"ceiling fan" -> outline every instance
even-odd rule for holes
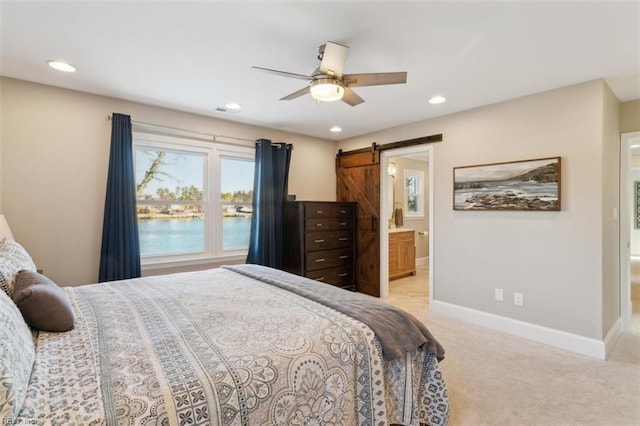
[[[332,42],[328,42],[318,48],[318,58],[321,62],[319,66],[310,76],[254,66],[251,68],[281,76],[310,81],[308,86],[279,99],[282,100],[291,100],[310,93],[312,97],[318,101],[334,101],[341,100],[351,106],[355,106],[365,101],[350,88],[355,87],[396,84],[406,84],[407,72],[401,72],[350,74],[343,74],[343,69],[349,47]]]

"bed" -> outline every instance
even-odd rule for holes
[[[350,292],[280,271],[255,265],[237,265],[202,271],[52,289],[61,293],[73,316],[72,330],[64,332],[38,332],[33,339],[24,319],[16,317],[16,302],[0,291],[1,321],[0,361],[3,365],[0,394],[0,416],[24,423],[72,425],[158,424],[167,425],[330,425],[447,424],[449,409],[446,389],[438,364],[445,352],[425,327],[414,318],[374,298]],[[6,275],[0,286],[11,294],[11,278]],[[33,361],[27,355],[29,345],[33,345]]]

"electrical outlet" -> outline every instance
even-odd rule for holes
[[[523,293],[514,292],[514,305],[521,307],[525,306],[524,305],[524,297]]]
[[[504,300],[503,297],[503,289],[497,288],[495,288],[494,297],[495,301],[497,301],[501,302]]]

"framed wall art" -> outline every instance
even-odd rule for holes
[[[468,166],[454,167],[453,172],[453,206],[454,210],[532,211],[560,211],[561,156],[547,158]]]

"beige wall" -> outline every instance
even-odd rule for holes
[[[111,124],[105,118],[113,112],[131,115],[133,120],[160,124],[198,131],[250,139],[265,138],[294,144],[288,191],[303,200],[335,200],[335,142],[166,109],[11,79],[3,78],[0,82],[2,127],[1,132],[1,159],[0,168],[2,212],[6,215],[16,239],[30,252],[39,268],[60,285],[75,285],[97,281]]]
[[[434,250],[430,255],[434,262],[434,299],[441,301],[599,340],[603,337],[603,305],[604,277],[611,278],[608,259],[604,260],[603,247],[609,247],[611,207],[614,198],[603,201],[603,194],[612,182],[602,177],[615,171],[603,166],[603,132],[610,133],[611,102],[601,81],[593,81],[438,118],[390,129],[338,143],[338,148],[345,150],[367,146],[373,141],[384,143],[443,133],[443,142],[435,143],[430,163],[434,178],[434,228],[430,230],[434,240]],[[553,156],[562,157],[562,212],[478,212],[452,211],[452,168],[458,166],[540,158]],[[514,292],[524,292],[524,307],[515,307],[512,302]],[[493,296],[495,287],[504,289],[505,303],[495,302]],[[602,127],[605,114],[607,118],[606,130]],[[606,208],[607,220],[602,219]]]
[[[620,103],[620,133],[624,133],[636,131],[640,131],[640,100],[631,101]]]

